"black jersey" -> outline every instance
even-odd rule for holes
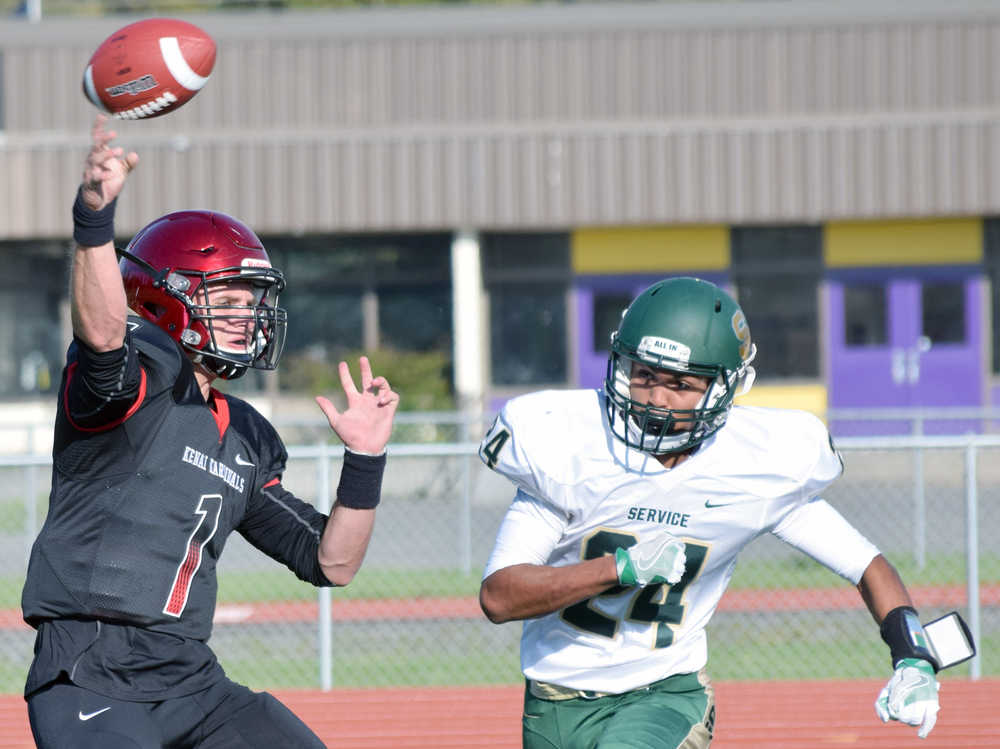
[[[79,422],[73,378],[81,355],[80,346],[71,346],[62,380],[54,439],[52,484],[48,514],[32,549],[22,600],[24,620],[40,630],[36,647],[50,650],[48,658],[36,656],[26,692],[65,672],[78,683],[99,692],[134,700],[136,693],[159,696],[193,692],[220,670],[205,643],[211,632],[217,592],[216,566],[230,532],[236,530],[261,551],[288,566],[298,577],[316,585],[329,585],[318,564],[317,549],[327,517],[283,489],[280,483],[288,454],[271,424],[245,401],[213,390],[208,405],[200,394],[191,364],[178,345],[157,327],[133,316],[126,338],[126,357],[138,357],[141,379],[134,399],[108,423]]]

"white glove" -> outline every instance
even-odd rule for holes
[[[686,558],[684,542],[669,534],[657,534],[628,548],[618,548],[615,553],[619,581],[626,586],[657,584],[664,583],[675,584],[680,581],[685,569]]]
[[[880,693],[875,703],[876,714],[884,723],[892,719],[910,725],[919,726],[918,735],[922,739],[927,737],[935,725],[939,706],[938,694],[939,684],[936,679],[933,667],[926,660],[907,658],[899,662],[892,677]]]

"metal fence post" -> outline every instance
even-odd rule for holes
[[[977,681],[981,675],[980,606],[978,537],[977,494],[977,462],[976,444],[970,440],[965,450],[966,512],[966,534],[968,605],[969,624],[973,639],[977,646],[977,653],[970,662],[970,678]]]
[[[25,559],[29,561],[32,546],[38,529],[37,508],[37,480],[38,466],[32,463],[26,466],[25,496]]]
[[[462,493],[459,523],[459,532],[460,568],[464,574],[469,574],[471,567],[471,464],[471,457],[465,456],[460,458],[462,465],[461,492]]]
[[[926,562],[926,511],[924,477],[924,449],[918,445],[914,447],[913,463],[914,479],[914,553],[916,565],[918,570],[924,569]],[[913,421],[913,434],[920,437],[923,433],[923,418],[919,414]]]
[[[332,687],[332,636],[331,591],[329,587],[320,587],[317,594],[318,606],[318,628],[319,674],[320,686],[323,691],[329,691]],[[330,485],[329,450],[326,442],[321,442],[317,458],[317,492],[316,505],[320,512],[329,514],[331,506],[330,495]]]

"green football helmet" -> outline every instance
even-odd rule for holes
[[[680,277],[660,281],[642,292],[625,311],[617,331],[612,334],[611,347],[604,387],[609,422],[616,437],[630,447],[658,455],[685,451],[703,442],[725,425],[734,397],[750,390],[755,374],[750,364],[757,353],[741,307],[724,290],[702,279]],[[697,408],[688,410],[658,408],[632,399],[629,385],[632,366],[637,362],[669,371],[708,377],[708,388]]]

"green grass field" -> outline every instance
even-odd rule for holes
[[[471,596],[479,594],[480,570],[467,573],[451,569],[418,569],[363,568],[349,587],[332,590],[334,598],[353,599]],[[747,560],[738,564],[729,590],[842,587],[851,585],[807,557],[797,555],[783,562]],[[296,579],[285,569],[276,565],[271,569],[250,572],[222,571],[219,575],[219,603],[231,603],[313,599],[317,593],[313,587]],[[923,569],[917,569],[913,561],[905,557],[891,559],[908,585],[966,585],[964,555],[955,555],[931,557]],[[22,576],[0,575],[0,609],[19,608]],[[979,580],[984,583],[1000,581],[1000,554],[987,554],[980,558]]]
[[[404,570],[380,568],[363,568],[349,587],[333,590],[334,598],[353,599],[470,596],[478,595],[480,570],[467,574],[451,569]],[[748,560],[739,564],[728,589],[737,590],[851,587],[848,582],[803,555],[796,555],[786,562]],[[220,574],[219,602],[253,602],[273,600],[301,600],[315,598],[315,588],[293,578],[282,568],[271,571],[244,573],[227,572]],[[918,570],[913,560],[905,558],[892,560],[904,581],[911,585],[966,585],[964,555],[949,555],[929,559],[925,567]],[[1000,581],[1000,554],[991,554],[981,557],[979,576],[981,582]]]
[[[440,620],[335,623],[333,627],[333,684],[342,687],[513,684],[520,680],[517,649],[518,624],[497,628],[484,620]],[[845,611],[719,612],[709,626],[709,670],[715,680],[773,679],[778,680],[876,678],[887,674],[887,651],[865,610]],[[219,626],[211,642],[230,676],[255,688],[314,688],[319,685],[315,623]],[[479,571],[468,573],[447,569],[402,570],[365,567],[348,588],[332,590],[333,600],[476,596],[479,585]],[[730,590],[847,588],[851,585],[807,558],[796,556],[782,562],[747,560],[738,566]],[[260,572],[224,571],[219,576],[219,603],[314,600],[316,591],[277,566]],[[965,585],[964,555],[934,557],[921,571],[908,558],[892,559],[906,582],[912,585]],[[30,656],[31,632],[22,631],[0,651],[0,693],[20,692]],[[994,608],[984,610],[980,645],[982,675],[1000,676],[1000,620]],[[0,608],[18,609],[22,579],[11,575],[0,577]],[[1000,555],[990,554],[981,559],[980,580],[987,583],[1000,581]],[[948,671],[944,678],[967,678],[968,663]]]

